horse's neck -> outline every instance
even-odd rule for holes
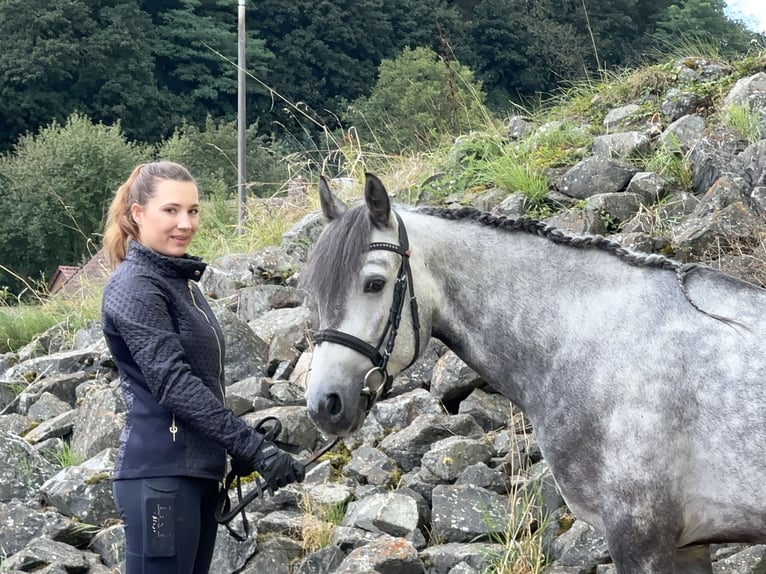
[[[525,382],[534,379],[537,385],[541,375],[550,371],[547,364],[557,348],[578,336],[588,313],[604,291],[625,281],[624,274],[632,267],[612,256],[606,256],[597,273],[584,268],[595,256],[593,251],[558,245],[548,240],[520,231],[503,231],[475,224],[445,221],[431,216],[423,225],[413,226],[411,244],[414,249],[422,249],[424,285],[414,287],[419,298],[428,297],[432,316],[432,334],[444,342],[494,387],[500,387],[516,404],[522,404]]]

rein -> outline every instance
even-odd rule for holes
[[[224,525],[231,536],[241,542],[247,539],[249,535],[249,523],[245,513],[245,507],[256,498],[264,494],[263,482],[259,479],[255,478],[255,487],[243,496],[241,477],[231,470],[226,477],[224,483],[221,487],[221,502],[215,513],[215,518],[218,523]],[[263,435],[265,439],[275,443],[279,446],[294,446],[277,440],[282,428],[281,422],[276,417],[270,416],[261,420],[255,425],[255,429]],[[335,437],[334,439],[313,453],[306,460],[301,461],[305,468],[306,472],[315,465],[320,457],[330,451],[338,442],[341,437]],[[240,534],[231,527],[230,522],[241,512],[244,534]],[[227,492],[236,480],[238,502],[232,505]],[[269,428],[266,423],[273,423]]]
[[[417,300],[414,293],[414,286],[409,258],[411,253],[405,226],[398,213],[392,212],[397,217],[399,245],[385,242],[371,242],[368,250],[387,250],[401,255],[401,262],[395,282],[392,302],[386,327],[375,347],[360,338],[335,329],[324,329],[315,333],[314,340],[316,344],[327,342],[338,344],[354,350],[370,359],[373,366],[365,375],[363,388],[361,394],[367,401],[366,410],[367,414],[378,399],[384,398],[391,392],[394,378],[387,372],[387,366],[395,344],[407,290],[410,292],[410,306],[414,335],[414,351],[412,359],[405,369],[412,365],[418,358],[420,351],[420,327]],[[374,386],[371,381],[375,372],[381,375],[381,382]],[[385,342],[385,349],[381,351]]]

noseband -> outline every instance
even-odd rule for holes
[[[326,329],[316,332],[314,336],[315,343],[330,342],[350,348],[369,358],[374,366],[365,374],[364,385],[361,393],[367,400],[366,412],[368,413],[377,400],[383,398],[392,390],[393,377],[387,372],[387,365],[393,350],[401,318],[406,292],[409,287],[410,294],[410,305],[414,335],[414,351],[412,359],[405,369],[412,365],[419,356],[420,344],[420,329],[417,300],[414,294],[413,279],[409,262],[410,252],[406,230],[401,218],[397,213],[393,212],[397,219],[398,225],[399,245],[382,242],[374,242],[369,245],[369,250],[382,250],[391,251],[401,256],[401,263],[395,283],[392,303],[387,324],[376,347],[357,337],[334,329]],[[382,382],[376,385],[372,383],[373,374],[380,373]],[[385,350],[380,351],[386,341]]]

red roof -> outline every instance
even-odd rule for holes
[[[48,290],[50,294],[57,290],[73,276],[79,271],[79,267],[59,265],[48,284]]]

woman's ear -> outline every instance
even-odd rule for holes
[[[133,203],[130,208],[131,217],[136,224],[140,226],[142,216],[143,214],[141,206],[137,203]]]

